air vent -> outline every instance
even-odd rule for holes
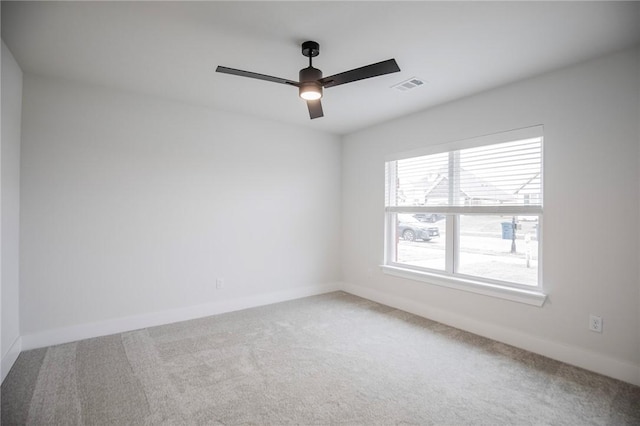
[[[422,79],[415,77],[413,77],[409,79],[392,86],[392,88],[405,92],[418,87],[424,84],[425,83]]]

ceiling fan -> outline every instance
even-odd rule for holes
[[[309,66],[299,71],[299,82],[277,77],[221,66],[216,67],[216,72],[224,73],[294,86],[299,88],[299,96],[306,101],[311,119],[323,117],[321,98],[323,94],[323,88],[328,88],[347,83],[401,71],[394,58],[347,71],[327,77],[322,78],[322,71],[312,66],[312,58],[319,55],[319,43],[312,41],[307,41],[302,44],[302,55],[309,58]]]

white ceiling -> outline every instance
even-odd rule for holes
[[[271,119],[338,134],[342,134],[478,92],[635,45],[640,42],[640,2],[306,2],[2,2],[2,37],[25,72],[88,82]],[[300,54],[300,44],[307,39],[320,42],[320,56],[314,59],[314,65],[328,75],[395,57],[402,72],[327,89],[323,99],[325,117],[310,121],[305,103],[297,96],[297,89],[288,86],[213,72],[217,64],[295,80],[299,69],[307,67],[307,59]],[[391,86],[415,75],[428,83],[409,92],[392,91]]]

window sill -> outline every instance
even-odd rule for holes
[[[547,295],[536,290],[528,290],[509,287],[493,284],[451,277],[403,268],[395,266],[381,265],[382,271],[386,274],[394,276],[440,286],[508,300],[535,306],[542,307],[546,299]]]

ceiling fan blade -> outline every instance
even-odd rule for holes
[[[310,118],[313,119],[323,117],[323,111],[321,101],[319,98],[318,100],[308,101],[307,102]]]
[[[242,70],[221,66],[216,67],[216,72],[219,72],[239,76],[252,78],[267,81],[289,85],[295,86],[299,86],[299,83],[294,81],[262,74]]]
[[[325,87],[331,87],[360,80],[401,71],[394,58],[381,62],[365,66],[344,72],[323,78],[318,81]]]

